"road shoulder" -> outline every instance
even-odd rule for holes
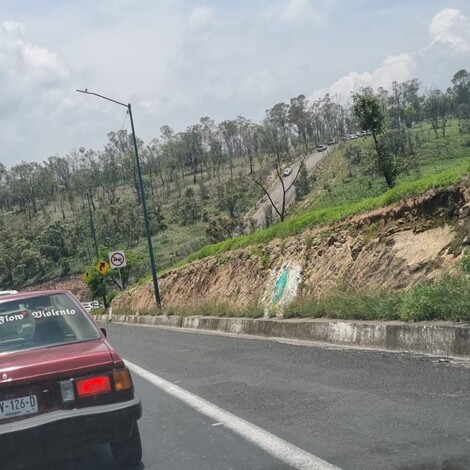
[[[207,331],[267,338],[325,343],[333,345],[357,347],[378,350],[415,353],[449,357],[470,358],[470,323],[432,322],[411,323],[399,322],[385,322],[347,321],[323,319],[301,320],[259,319],[237,318],[203,317],[198,316],[188,317],[166,316],[108,315],[95,316],[96,321],[132,324],[160,327],[169,327],[181,330],[194,331]]]

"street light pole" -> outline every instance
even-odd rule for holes
[[[152,243],[150,226],[147,209],[146,199],[145,194],[138,150],[132,112],[130,103],[126,104],[96,93],[90,92],[86,89],[84,90],[75,90],[78,92],[86,94],[94,95],[98,97],[112,102],[122,106],[126,107],[129,113],[133,138],[134,147],[136,162],[136,167],[138,175],[143,212],[149,253],[154,289],[156,305],[158,309],[161,309],[161,302],[154,256]]]
[[[91,230],[94,242],[95,249],[95,253],[98,260],[100,259],[99,253],[97,240],[94,222],[92,212],[90,200],[90,196],[88,191],[86,191],[86,195],[89,212]]]

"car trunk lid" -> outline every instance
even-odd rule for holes
[[[33,349],[0,355],[0,424],[25,417],[31,414],[39,414],[63,408],[59,382],[63,380],[111,371],[114,365],[113,358],[109,349],[103,339],[89,341],[38,349]]]

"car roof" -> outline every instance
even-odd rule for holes
[[[26,291],[12,294],[2,295],[0,298],[0,302],[8,301],[11,300],[22,299],[41,296],[47,295],[60,294],[62,293],[71,294],[70,291],[62,289],[49,289],[51,290],[35,291]]]

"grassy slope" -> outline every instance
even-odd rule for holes
[[[415,133],[423,134],[427,141],[417,150],[416,163],[407,174],[402,175],[394,189],[387,190],[383,178],[376,174],[365,174],[364,170],[368,163],[364,162],[360,165],[353,167],[352,178],[348,177],[348,165],[342,154],[342,147],[330,155],[317,176],[308,201],[300,206],[308,208],[302,212],[295,213],[283,222],[252,234],[232,239],[216,244],[206,246],[181,261],[178,265],[182,265],[193,261],[234,249],[260,243],[265,243],[276,238],[283,238],[297,234],[314,225],[327,225],[338,221],[346,217],[398,202],[404,198],[420,194],[432,188],[444,187],[458,182],[462,176],[470,172],[470,147],[466,145],[470,138],[459,134],[457,120],[450,120],[446,138],[436,139],[427,124],[414,129]],[[365,148],[368,144],[367,139],[355,141],[353,145],[358,145]]]
[[[415,165],[405,174],[401,176],[396,187],[388,191],[380,175],[365,172],[368,161],[349,168],[341,149],[332,153],[317,172],[310,196],[306,200],[294,207],[290,218],[265,230],[203,248],[178,264],[182,264],[237,248],[267,242],[272,239],[294,235],[314,225],[327,225],[348,216],[397,202],[406,197],[420,194],[431,188],[443,187],[456,183],[470,171],[470,136],[459,134],[458,121],[454,120],[449,123],[446,137],[436,139],[429,126],[424,125],[414,129],[421,137],[424,142],[417,152]],[[470,280],[467,274],[462,273],[453,277],[447,276],[435,284],[418,286],[406,293],[393,291],[360,292],[342,285],[320,298],[300,297],[289,305],[284,312],[286,317],[322,317],[373,320],[398,320],[417,321],[443,319],[455,321],[470,320],[470,314],[467,307],[470,300]],[[197,310],[186,311],[173,306],[171,313],[183,315],[192,314],[233,316],[234,312],[220,304],[207,303],[199,306]],[[236,312],[236,316],[260,316],[262,312],[253,305]],[[352,143],[366,149],[369,144],[365,139]],[[470,258],[466,256],[466,266],[470,268]]]

